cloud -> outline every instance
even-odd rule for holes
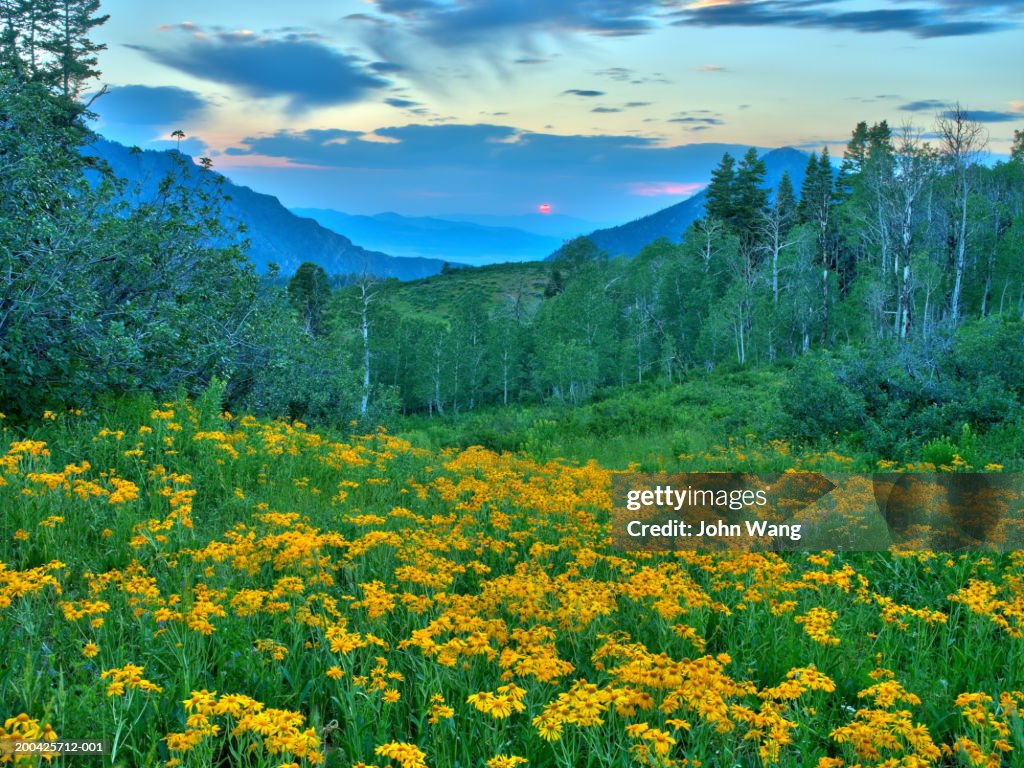
[[[668,167],[686,171],[686,175],[699,176],[708,149],[690,146],[674,147],[663,146],[655,138],[614,135],[563,135],[522,131],[513,127],[482,123],[435,125],[418,124],[377,128],[371,135],[342,129],[284,130],[272,134],[247,138],[226,152],[234,157],[261,156],[285,158],[293,163],[322,167],[347,168],[401,169],[419,173],[429,169],[462,168],[477,173],[550,174],[555,168],[560,176],[572,178],[627,174],[634,180],[639,174],[657,177]],[[716,152],[710,167],[721,158],[721,151]]]
[[[969,10],[991,12],[1013,12],[1024,13],[1024,1],[1020,0],[936,0],[939,4],[954,10]]]
[[[816,139],[808,141],[790,145],[794,148],[818,152],[827,147],[839,147],[844,148],[849,145],[849,139]],[[835,160],[835,153],[829,153],[833,155],[833,160]]]
[[[197,93],[182,88],[167,86],[124,85],[112,87],[94,103],[93,109],[101,118],[102,122],[131,126],[147,126],[160,127],[184,124],[197,117],[208,105],[207,101]]]
[[[242,30],[238,31],[195,32],[184,42],[174,47],[156,48],[145,46],[128,46],[140,51],[154,61],[201,79],[236,87],[248,96],[259,98],[284,98],[292,112],[360,101],[374,91],[392,85],[358,57],[341,53],[319,41],[292,34],[281,37],[269,37]]]
[[[630,101],[632,102],[627,102],[624,106],[628,108],[637,108],[641,107],[650,106],[652,102],[638,101]]]
[[[591,112],[596,113],[617,113],[624,111],[620,108],[604,107],[596,107],[591,110]]]
[[[571,89],[563,91],[563,95],[574,95],[582,97],[597,97],[605,95],[607,94],[603,91],[584,89]]]
[[[1024,116],[1018,113],[986,110],[963,110],[961,113],[967,120],[984,123],[1011,122],[1024,120]],[[951,110],[946,110],[941,116],[947,119],[953,118],[956,114]]]
[[[710,64],[706,64],[702,66],[697,68],[697,71],[702,72],[724,72],[729,71],[724,67]]]
[[[667,122],[685,124],[701,124],[709,126],[723,125],[724,121],[718,118],[696,117],[689,116],[685,117],[670,118]]]
[[[934,112],[941,109],[947,108],[950,105],[948,101],[932,99],[927,99],[912,102],[899,106],[898,109],[911,112],[930,111]]]
[[[389,26],[390,22],[382,18],[364,13],[353,13],[342,17],[342,21],[356,22],[373,25]]]
[[[146,142],[145,147],[147,149],[164,150],[177,149],[181,152],[194,158],[198,158],[207,155],[214,155],[204,140],[195,136],[190,136],[178,142],[175,138],[167,138]]]
[[[1016,27],[1013,11],[1022,4],[1018,1],[972,3],[965,0],[938,0],[940,6],[901,8],[876,8],[868,10],[843,10],[842,0],[723,0],[712,5],[694,4],[674,13],[673,25],[710,27],[721,26],[777,26],[824,29],[865,33],[903,32],[922,39],[991,33]]]
[[[698,109],[686,111],[676,113],[676,117],[670,118],[667,122],[679,124],[688,126],[688,130],[692,132],[697,132],[707,130],[714,126],[724,125],[725,121],[721,118],[721,114],[708,109]]]
[[[520,42],[538,34],[549,35],[572,33],[606,36],[637,35],[653,29],[655,25],[654,17],[661,7],[659,0],[517,0],[464,0],[454,3],[443,0],[370,0],[379,13],[399,19],[412,33],[444,46],[493,44],[497,37],[518,37]]]
[[[647,180],[660,184],[682,184],[706,181],[726,150],[740,157],[746,147],[709,143],[667,147],[657,137],[626,135],[559,135],[548,131],[532,132],[492,123],[434,125],[429,123],[376,128],[370,135],[339,129],[318,130],[285,130],[244,139],[218,159],[218,166],[237,182],[279,189],[287,204],[367,211],[395,210],[428,213],[532,209],[538,200],[573,201],[578,213],[624,221],[652,212],[652,195],[628,194],[628,184]],[[443,206],[430,202],[443,199]],[[685,189],[670,194],[688,194]]]
[[[648,75],[643,75],[629,68],[617,66],[594,71],[592,74],[601,77],[606,77],[618,82],[627,82],[634,85],[638,85],[650,83],[655,83],[666,84],[671,82],[659,72]]]
[[[1020,112],[1024,112],[1024,100],[1012,100],[1008,102],[1008,103],[1012,111],[1020,113]]]
[[[1023,119],[1018,110],[1013,109],[1014,103],[1010,101],[1011,111],[973,110],[965,109],[962,114],[969,120],[992,123],[999,122],[1011,122]],[[953,112],[950,101],[929,99],[907,103],[899,107],[900,110],[914,112],[932,112],[944,118],[949,118],[953,116]],[[1019,103],[1024,107],[1024,102]]]
[[[420,106],[419,102],[402,98],[387,98],[384,103],[395,108],[412,108]]]
[[[396,63],[379,61],[377,62],[373,62],[367,65],[367,68],[378,74],[382,75],[399,73],[405,71],[406,67]]]
[[[706,183],[694,182],[630,182],[628,186],[628,194],[635,196],[649,197],[662,196],[691,196],[705,187]]]

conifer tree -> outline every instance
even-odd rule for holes
[[[705,211],[708,217],[724,221],[728,219],[734,207],[735,160],[729,153],[725,153],[716,169],[713,171],[706,195],[707,199]]]

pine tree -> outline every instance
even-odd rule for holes
[[[778,186],[773,207],[783,224],[782,236],[785,236],[796,222],[796,216],[797,202],[794,187],[789,172],[785,169]]]
[[[732,223],[742,236],[751,237],[756,223],[766,209],[769,195],[768,189],[762,187],[766,174],[766,167],[763,159],[758,156],[756,149],[750,147],[737,169],[734,185]]]
[[[893,152],[893,136],[892,131],[885,120],[872,126],[868,134],[868,157],[872,160],[877,160],[885,158]]]
[[[797,210],[798,214],[798,220],[800,224],[808,223],[813,217],[814,184],[818,177],[818,173],[819,161],[816,153],[812,152],[806,165],[804,178],[801,189],[800,199]]]
[[[728,219],[734,207],[734,192],[733,187],[735,180],[735,160],[729,153],[725,153],[718,166],[712,173],[711,179],[706,194],[707,200],[705,210],[708,217],[724,221]]]
[[[860,121],[855,128],[844,152],[844,158],[841,164],[836,185],[836,193],[838,198],[842,200],[848,199],[853,193],[853,185],[863,170],[867,161],[869,152],[869,130],[866,122]]]
[[[55,16],[53,28],[44,45],[54,58],[53,79],[56,86],[65,97],[76,99],[80,96],[83,84],[99,75],[97,54],[106,49],[106,45],[92,42],[89,37],[93,30],[102,25],[109,19],[109,15],[99,15],[100,0],[55,0],[54,5]]]
[[[827,147],[819,157],[812,153],[802,187],[799,208],[799,217],[801,222],[810,225],[816,235],[816,255],[821,268],[822,294],[821,318],[822,324],[820,341],[824,347],[827,340],[830,299],[829,290],[829,273],[836,267],[834,250],[831,246],[832,232],[832,210],[835,204],[832,168]]]
[[[310,262],[303,262],[289,281],[287,287],[287,294],[292,305],[298,313],[305,332],[314,336],[322,335],[324,331],[324,312],[331,293],[328,275],[321,266]]]

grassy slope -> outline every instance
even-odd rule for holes
[[[397,431],[415,444],[434,449],[449,446],[465,447],[477,444],[496,450],[524,451],[539,458],[564,457],[580,463],[593,459],[609,469],[624,469],[634,464],[642,471],[677,471],[701,469],[761,469],[769,471],[792,459],[778,452],[800,450],[778,440],[778,394],[785,381],[780,370],[763,369],[750,371],[703,373],[679,385],[609,390],[590,403],[577,408],[547,406],[496,408],[445,419],[409,416],[396,424]],[[841,463],[844,469],[869,471],[875,458],[849,450],[839,442],[827,446],[853,461]]]
[[[463,300],[476,293],[482,293],[495,307],[508,303],[515,294],[521,292],[525,311],[531,313],[539,303],[548,280],[550,265],[539,262],[524,262],[462,268],[446,274],[420,280],[391,285],[389,297],[392,306],[401,314],[424,319],[450,320],[457,305]]]

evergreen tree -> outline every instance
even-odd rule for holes
[[[869,130],[866,122],[862,121],[857,124],[845,149],[836,184],[836,196],[841,200],[848,199],[853,192],[853,185],[865,167],[869,152]]]
[[[784,222],[783,237],[796,222],[797,201],[793,184],[787,169],[781,177],[773,205],[774,210],[778,212],[779,219]]]
[[[99,15],[100,0],[54,0],[55,22],[49,36],[44,45],[53,58],[53,79],[63,95],[68,98],[78,98],[85,82],[99,76],[97,54],[106,49],[106,45],[95,43],[89,39],[92,31],[106,22],[110,15]]]
[[[711,179],[706,192],[706,205],[705,210],[708,217],[724,221],[728,219],[734,207],[735,160],[729,153],[725,153],[716,169],[712,173]]]
[[[766,166],[763,159],[759,157],[756,149],[750,148],[745,154],[737,169],[733,186],[731,214],[727,219],[741,236],[741,240],[752,240],[756,234],[756,225],[767,208],[769,190],[763,187],[766,174]]]
[[[892,153],[893,145],[893,131],[885,120],[881,122],[873,125],[868,133],[868,158],[876,161],[885,157]]]
[[[828,337],[828,322],[831,297],[829,289],[830,271],[836,267],[832,236],[832,210],[835,203],[832,169],[828,149],[824,148],[819,159],[813,152],[809,161],[801,192],[801,198],[798,210],[801,223],[807,224],[815,234],[817,255],[821,271],[821,329],[820,340],[822,345],[826,344]]]
[[[808,223],[813,217],[814,184],[818,177],[819,162],[816,152],[812,152],[808,160],[805,170],[798,207],[798,223],[803,224]]]
[[[288,282],[287,291],[290,302],[299,315],[300,321],[306,332],[315,336],[323,335],[324,329],[324,312],[331,293],[328,275],[322,267],[310,262],[303,262]]]

